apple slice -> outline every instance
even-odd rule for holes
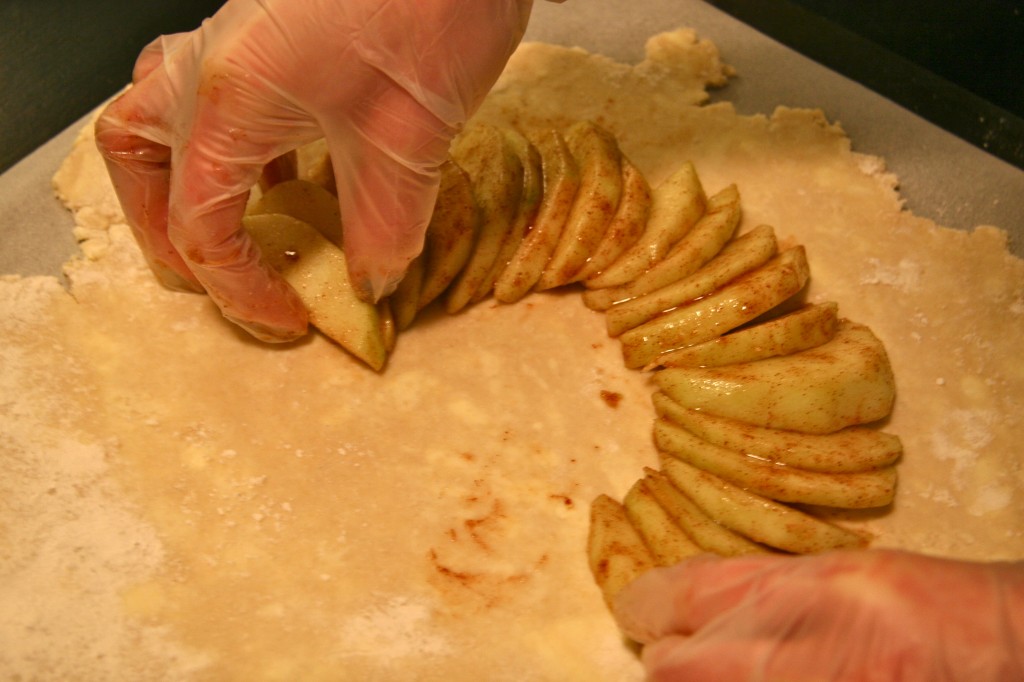
[[[396,345],[398,330],[390,298],[386,298],[379,301],[376,305],[380,322],[381,335],[386,353],[390,355],[393,351]]]
[[[625,364],[631,368],[640,368],[651,364],[663,353],[711,340],[765,313],[800,291],[809,279],[809,270],[803,246],[797,246],[783,252],[763,266],[736,279],[717,291],[688,305],[682,306],[628,331],[620,336]]]
[[[512,227],[518,209],[523,186],[523,167],[507,135],[499,128],[483,124],[478,124],[466,129],[454,142],[451,154],[456,163],[467,172],[472,182],[474,198],[481,211],[481,220],[477,240],[469,259],[446,294],[445,309],[450,313],[458,312],[471,302],[476,292],[488,276]]]
[[[613,607],[615,598],[623,588],[645,572],[655,567],[655,561],[638,532],[628,519],[622,505],[606,495],[600,495],[592,501],[590,512],[590,524],[587,545],[589,567],[609,609]]]
[[[312,226],[338,247],[342,248],[342,225],[339,206],[337,197],[315,183],[306,180],[292,179],[272,186],[252,205],[246,211],[248,215],[275,214],[289,215]]]
[[[670,482],[663,473],[645,467],[645,486],[657,502],[702,550],[724,556],[736,556],[768,552],[766,548],[731,530],[713,520],[698,506]]]
[[[311,324],[376,371],[383,369],[387,356],[387,349],[378,307],[360,299],[349,279],[346,260],[342,251],[311,225],[291,216],[282,214],[260,214],[243,217],[243,226],[260,248],[264,261],[279,273],[295,290],[308,311]]]
[[[543,191],[542,161],[538,151],[526,137],[511,129],[503,129],[523,168],[523,185],[517,213],[491,270],[474,295],[473,300],[480,301],[491,293],[499,276],[509,265],[538,213]]]
[[[637,296],[652,292],[690,275],[718,254],[733,236],[739,223],[741,213],[739,193],[733,184],[708,199],[706,212],[694,226],[672,249],[665,258],[643,273],[627,286],[631,295]]]
[[[706,205],[706,197],[693,164],[687,162],[653,190],[650,217],[643,233],[636,242],[603,271],[583,282],[587,288],[600,288],[623,285],[634,280],[649,268],[664,258],[669,251],[696,223],[704,213]]]
[[[506,267],[499,276],[494,287],[494,296],[499,302],[508,303],[518,301],[534,287],[556,247],[570,213],[580,182],[579,168],[559,130],[550,129],[534,135],[529,138],[540,155],[542,168],[543,190],[540,205],[534,222]]]
[[[895,466],[889,466],[865,472],[845,473],[811,472],[776,462],[755,457],[710,443],[666,419],[660,419],[655,422],[654,437],[656,447],[661,451],[730,482],[750,492],[783,502],[852,509],[883,507],[893,502],[897,478]]]
[[[395,329],[399,331],[407,329],[413,322],[419,310],[419,300],[422,288],[425,268],[423,254],[410,263],[402,279],[392,294],[386,299]]]
[[[298,170],[298,156],[295,150],[291,150],[274,158],[263,167],[258,183],[260,190],[265,192],[278,184],[296,179]]]
[[[709,341],[665,354],[656,359],[661,367],[714,367],[753,361],[790,354],[822,345],[833,338],[838,328],[838,305],[832,302],[810,304],[776,318],[730,333]]]
[[[584,304],[591,309],[600,311],[613,310],[612,318],[622,318],[609,323],[609,329],[616,330],[613,336],[643,323],[666,311],[699,298],[719,288],[737,277],[766,263],[777,251],[777,243],[771,226],[762,225],[730,241],[716,257],[692,274],[662,288],[642,295],[636,292],[630,285],[588,290],[583,293]]]
[[[471,256],[478,234],[481,216],[474,197],[472,183],[467,173],[450,158],[440,168],[441,175],[438,195],[433,213],[425,235],[424,250],[420,257],[423,261],[423,277],[419,290],[418,309],[422,310],[441,295],[457,277]]]
[[[537,290],[544,290],[564,285],[570,282],[598,247],[621,200],[622,190],[621,156],[616,139],[607,131],[590,121],[583,121],[572,126],[566,133],[566,142],[581,172],[580,185],[569,216],[555,250],[536,284]]]
[[[714,368],[667,368],[654,373],[654,382],[665,394],[685,407],[765,427],[820,434],[837,431],[848,426],[873,422],[889,415],[895,398],[894,376],[882,343],[867,327],[844,320],[832,341],[815,348],[790,355]]]
[[[299,178],[309,181],[321,187],[333,195],[337,196],[337,188],[332,161],[327,149],[326,140],[322,138],[301,147],[297,151],[299,163]]]
[[[667,511],[661,506],[646,486],[644,479],[640,479],[629,490],[623,500],[623,505],[628,519],[636,529],[658,565],[663,566],[673,565],[686,558],[701,553],[701,549],[669,515]]]
[[[716,522],[758,543],[789,552],[803,554],[813,553],[842,548],[861,548],[867,545],[867,538],[851,531],[765,497],[744,490],[714,475],[667,455],[662,455],[661,467],[668,480]]]
[[[652,200],[650,187],[643,173],[626,157],[622,155],[622,195],[618,206],[600,243],[585,265],[572,277],[573,281],[585,280],[609,266],[627,249],[632,246],[645,230],[650,214]]]
[[[831,473],[862,472],[893,465],[900,459],[903,449],[899,437],[869,427],[851,426],[829,434],[806,434],[792,431],[762,427],[684,407],[661,392],[656,392],[652,398],[657,416],[666,418],[713,444],[764,459],[807,470]]]
[[[405,330],[411,325],[419,311],[441,295],[458,275],[472,253],[478,227],[479,214],[472,192],[472,186],[468,176],[453,160],[449,159],[441,165],[439,189],[433,212],[425,234],[423,251],[410,264],[403,278],[389,299],[397,331]]]

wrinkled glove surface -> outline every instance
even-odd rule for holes
[[[651,680],[824,682],[828,681],[977,682],[1024,680],[1024,563],[968,563],[888,550],[834,552],[807,557],[763,556],[727,559],[703,555],[669,568],[651,570],[625,589],[616,603],[616,614],[625,633],[644,645],[643,662]]]
[[[308,318],[293,289],[260,262],[259,251],[239,227],[248,195],[268,161],[323,136],[332,157],[344,226],[344,245],[353,278],[367,298],[377,299],[391,290],[420,249],[437,192],[438,172],[453,136],[478,106],[522,38],[532,0],[436,0],[428,3],[393,0],[231,0],[194,32],[162,37],[145,49],[136,62],[132,87],[107,107],[96,123],[96,138],[125,214],[154,272],[169,287],[207,291],[225,315],[264,340],[290,340],[305,333]]]

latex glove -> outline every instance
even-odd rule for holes
[[[195,32],[163,37],[141,53],[133,74],[134,85],[103,112],[96,125],[96,138],[129,223],[158,278],[172,288],[206,290],[225,315],[264,340],[289,340],[305,333],[308,317],[292,288],[260,262],[258,249],[239,228],[249,190],[257,182],[264,165],[278,156],[324,135],[332,156],[344,226],[344,245],[354,281],[374,300],[389,292],[419,251],[437,193],[439,171],[453,136],[478,106],[522,38],[532,0],[230,0]]]
[[[619,622],[627,634],[645,646],[641,657],[651,680],[828,682],[837,680],[923,682],[979,682],[1024,680],[1024,562],[983,564],[952,561],[899,552],[878,550],[828,553],[804,558],[773,555],[731,559],[703,556],[645,574],[622,592],[615,605]]]

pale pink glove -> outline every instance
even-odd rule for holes
[[[836,681],[977,682],[1024,680],[1024,563],[967,563],[893,551],[840,551],[805,558],[774,555],[727,559],[703,555],[669,568],[651,570],[625,589],[615,604],[619,622],[628,635],[645,645],[642,656],[650,680],[824,682]]]
[[[195,32],[163,37],[140,54],[133,76],[134,86],[105,110],[96,124],[97,139],[126,216],[154,271],[167,286],[206,290],[227,316],[265,340],[288,340],[304,333],[308,319],[291,287],[261,263],[258,250],[239,227],[249,189],[257,182],[263,166],[278,156],[324,135],[332,156],[344,226],[344,244],[353,277],[368,298],[376,299],[390,291],[419,250],[437,192],[439,172],[452,138],[488,92],[524,33],[533,0],[230,0]]]

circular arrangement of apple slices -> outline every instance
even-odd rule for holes
[[[645,470],[620,503],[604,494],[592,502],[588,555],[593,574],[607,601],[643,571],[703,552],[734,555],[758,552],[806,553],[867,545],[867,537],[814,515],[814,507],[856,509],[884,507],[894,500],[900,439],[866,425],[887,417],[895,397],[893,374],[883,345],[867,327],[839,318],[836,303],[795,304],[811,273],[803,246],[780,249],[772,227],[762,225],[737,235],[741,214],[740,191],[733,185],[707,197],[693,164],[686,163],[654,188],[624,155],[613,135],[587,120],[567,128],[526,134],[481,124],[470,127],[454,141],[450,160],[442,167],[440,191],[422,251],[393,295],[376,306],[360,300],[347,279],[337,204],[327,185],[294,179],[273,185],[249,209],[244,223],[268,261],[295,288],[309,310],[312,324],[376,370],[383,368],[398,333],[410,326],[425,307],[438,302],[450,314],[490,297],[512,304],[528,293],[579,283],[586,306],[604,313],[609,335],[619,339],[626,367],[654,372],[654,440],[661,468]]]

